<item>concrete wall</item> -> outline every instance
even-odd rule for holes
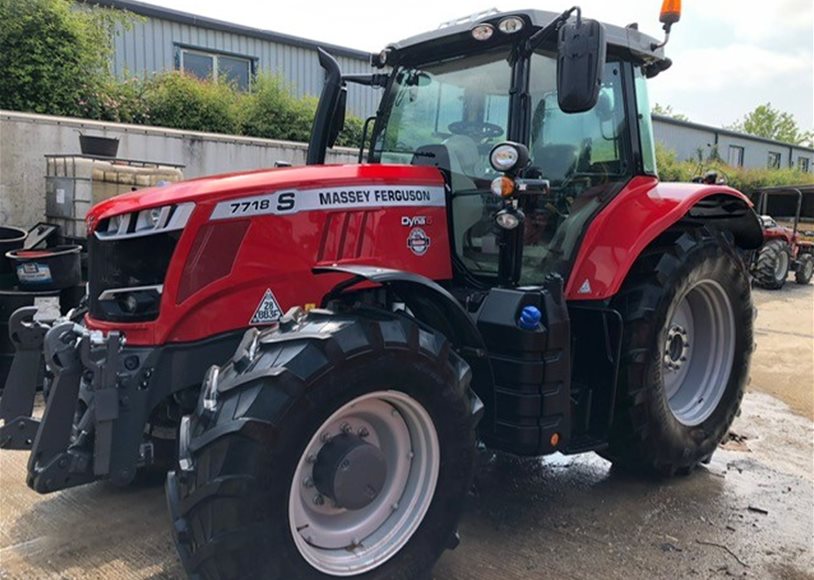
[[[118,157],[185,165],[184,176],[190,178],[232,171],[271,167],[278,160],[291,162],[296,165],[304,164],[307,145],[297,143],[141,126],[100,122],[69,118],[0,111],[0,224],[11,224],[28,227],[44,219],[45,205],[45,154],[80,153],[78,135],[80,131],[95,135],[114,137],[120,139]],[[328,152],[328,163],[355,163],[357,152],[351,149],[338,148]]]

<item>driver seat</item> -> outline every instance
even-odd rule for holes
[[[477,165],[480,159],[480,155],[475,141],[469,137],[462,135],[453,135],[444,140],[444,144],[450,152],[451,169],[453,173],[457,173],[467,176],[473,176],[477,175]]]

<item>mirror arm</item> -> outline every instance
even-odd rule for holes
[[[380,73],[376,73],[372,74],[350,74],[341,76],[343,81],[367,86],[380,87],[386,87],[389,79],[389,75]]]
[[[552,34],[557,32],[562,25],[567,21],[574,12],[576,12],[577,26],[581,25],[581,10],[579,6],[574,6],[558,16],[543,28],[539,30],[527,39],[525,45],[524,50],[527,54],[530,53],[545,40],[549,38]]]

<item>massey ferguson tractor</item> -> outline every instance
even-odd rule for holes
[[[783,287],[790,272],[794,272],[795,282],[802,285],[808,285],[814,275],[814,240],[799,230],[800,220],[803,203],[803,194],[814,195],[814,186],[807,185],[764,188],[759,192],[758,204],[764,239],[753,263],[752,270],[755,283],[762,288],[775,290]],[[770,197],[787,201],[785,215],[791,215],[788,209],[794,211],[791,228],[780,224],[768,214],[768,204]]]
[[[10,321],[17,353],[2,401],[2,447],[30,450],[27,484],[44,494],[101,479],[128,485],[140,470],[173,458],[166,489],[180,559],[190,576],[208,579],[413,578],[426,576],[445,548],[456,546],[458,522],[473,474],[476,444],[520,456],[595,452],[628,470],[664,476],[687,473],[709,460],[739,410],[754,342],[749,276],[740,252],[761,246],[762,228],[748,198],[724,184],[659,184],[645,81],[670,67],[661,42],[640,32],[635,24],[622,28],[589,20],[575,7],[561,14],[533,10],[483,15],[390,45],[375,58],[377,74],[344,76],[328,53],[319,53],[326,77],[305,165],[209,177],[122,195],[97,205],[87,214],[89,271],[87,311],[48,323],[33,319],[33,309],[20,309]],[[324,165],[325,155],[343,124],[346,83],[383,87],[383,96],[359,165]],[[38,365],[47,366],[46,404],[41,420],[31,418]],[[679,17],[677,1],[667,0],[661,18],[666,34]]]

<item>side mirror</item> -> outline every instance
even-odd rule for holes
[[[564,113],[579,113],[592,109],[596,104],[600,90],[602,73],[606,58],[605,28],[597,21],[579,18],[576,22],[567,22],[559,30],[557,70],[557,82],[558,104]]]
[[[333,147],[337,139],[345,124],[347,100],[347,89],[343,86],[341,89],[329,130],[329,137],[327,145],[329,148]]]

